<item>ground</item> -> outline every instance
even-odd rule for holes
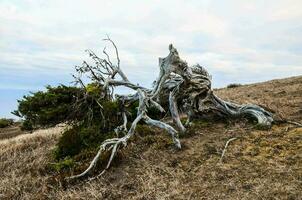
[[[70,184],[60,181],[63,178],[46,169],[52,163],[51,156],[52,150],[64,127],[59,127],[37,131],[31,134],[24,134],[11,138],[1,137],[2,131],[0,135],[0,199],[302,199],[302,129],[289,124],[275,124],[270,130],[262,130],[245,120],[237,120],[233,121],[196,121],[187,134],[181,136],[182,150],[175,150],[169,136],[160,130],[152,129],[142,126],[138,129],[135,137],[119,155],[117,160],[106,174],[95,180],[88,182],[83,181]],[[215,90],[216,94],[225,99],[240,103],[256,103],[272,111],[280,118],[284,118],[302,123],[302,76],[231,88],[226,88]],[[220,160],[225,144],[230,138],[237,138],[230,143],[221,162]]]

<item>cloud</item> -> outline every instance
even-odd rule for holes
[[[192,0],[141,1],[137,0],[126,1],[116,0],[107,1],[101,0],[54,0],[50,1],[28,0],[0,0],[0,81],[1,97],[0,106],[7,109],[0,111],[0,115],[9,116],[8,112],[16,108],[16,99],[29,91],[41,90],[47,84],[55,85],[61,83],[67,84],[72,80],[70,75],[73,71],[73,66],[89,59],[84,50],[90,48],[100,55],[105,45],[110,53],[110,45],[101,40],[108,34],[118,45],[123,68],[125,72],[133,82],[149,87],[158,74],[158,57],[166,56],[168,52],[168,46],[171,42],[177,47],[182,58],[190,64],[199,63],[207,68],[212,75],[214,87],[220,87],[232,83],[249,83],[302,74],[302,8],[301,0],[270,0],[264,1],[260,0],[250,1],[232,0],[228,1]],[[127,90],[119,89],[123,94]]]
[[[0,4],[0,75],[12,76],[25,73],[30,74],[37,79],[41,79],[43,83],[49,81],[48,78],[57,76],[66,77],[72,72],[74,65],[79,64],[88,57],[83,50],[90,48],[100,54],[105,43],[101,40],[107,34],[115,40],[119,48],[123,67],[131,80],[149,86],[158,74],[158,57],[166,56],[168,44],[173,43],[179,49],[181,56],[191,64],[199,63],[203,65],[215,76],[221,78],[215,86],[223,86],[230,82],[250,82],[257,77],[257,81],[301,73],[302,29],[300,22],[302,18],[301,1],[245,1],[233,0],[225,2],[204,0],[200,1],[174,1],[170,0],[164,1],[155,0],[151,1],[101,1],[97,0],[85,1],[62,1],[58,0],[46,1],[29,0],[25,1],[11,0],[2,0]],[[21,76],[22,87],[32,87],[34,81],[28,76]],[[7,78],[7,82],[1,81],[1,87],[17,87],[15,83],[10,82]],[[42,77],[41,74],[51,74],[52,76]],[[242,71],[249,71],[247,75],[242,75]]]

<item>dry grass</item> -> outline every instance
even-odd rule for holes
[[[282,117],[288,118],[292,120],[301,120],[302,110],[302,76],[293,77],[284,79],[279,79],[257,84],[244,85],[239,87],[233,88],[227,88],[215,90],[215,93],[220,97],[224,99],[240,103],[252,103],[260,105],[274,111],[278,111],[278,115]]]
[[[183,148],[180,152],[174,149],[168,136],[156,129],[152,131],[152,135],[138,134],[132,143],[125,149],[119,158],[119,164],[112,167],[103,177],[85,184],[80,183],[64,185],[52,177],[56,177],[45,169],[50,160],[50,154],[60,134],[60,129],[56,128],[0,141],[0,153],[1,157],[0,173],[0,198],[15,199],[301,199],[302,195],[302,128],[298,128],[285,124],[274,125],[271,130],[257,130],[252,125],[243,120],[228,122],[212,122],[198,121],[189,131],[189,135],[181,139]],[[222,89],[215,91],[221,97],[242,103],[247,102],[258,103],[274,110],[278,108],[284,117],[301,122],[302,96],[302,77],[295,77],[289,79],[277,80],[259,84],[248,85],[235,88]],[[238,138],[230,143],[221,164],[219,160],[226,141],[234,136]]]
[[[23,131],[21,131],[20,126],[19,124],[17,124],[4,128],[0,128],[0,140],[6,139],[18,136],[19,135],[27,133]]]
[[[31,134],[20,135],[14,138],[2,140],[0,140],[0,178],[0,199],[32,199],[39,196],[47,191],[47,186],[46,182],[50,175],[45,175],[40,172],[45,171],[45,167],[49,159],[51,151],[50,150],[55,146],[56,140],[59,136],[62,128],[53,128],[45,130],[39,130]]]

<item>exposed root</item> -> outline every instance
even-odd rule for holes
[[[177,105],[175,99],[173,95],[173,90],[171,93],[170,91],[169,98],[169,102],[171,115],[173,119],[174,123],[175,123],[181,132],[185,132],[186,130],[182,123],[181,124],[180,117],[178,112]]]

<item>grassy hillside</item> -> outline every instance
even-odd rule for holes
[[[302,128],[298,128],[288,124],[276,124],[269,130],[259,130],[251,124],[244,120],[221,122],[198,121],[191,127],[187,134],[180,139],[184,149],[179,151],[174,148],[168,135],[157,129],[140,128],[132,142],[119,154],[118,159],[106,174],[99,179],[84,183],[65,184],[61,177],[48,169],[52,161],[50,156],[56,142],[63,128],[58,127],[46,130],[40,130],[34,133],[0,140],[0,199],[302,199]],[[276,111],[279,118],[286,118],[293,121],[302,122],[302,76],[256,84],[246,85],[240,87],[219,89],[214,91],[222,98],[240,103],[256,103],[272,111]],[[227,139],[238,138],[229,144],[222,162],[219,161]]]
[[[15,123],[12,125],[4,128],[0,128],[0,140],[6,139],[10,138],[15,137],[22,134],[26,134],[27,132],[21,130],[20,125],[20,123]]]

